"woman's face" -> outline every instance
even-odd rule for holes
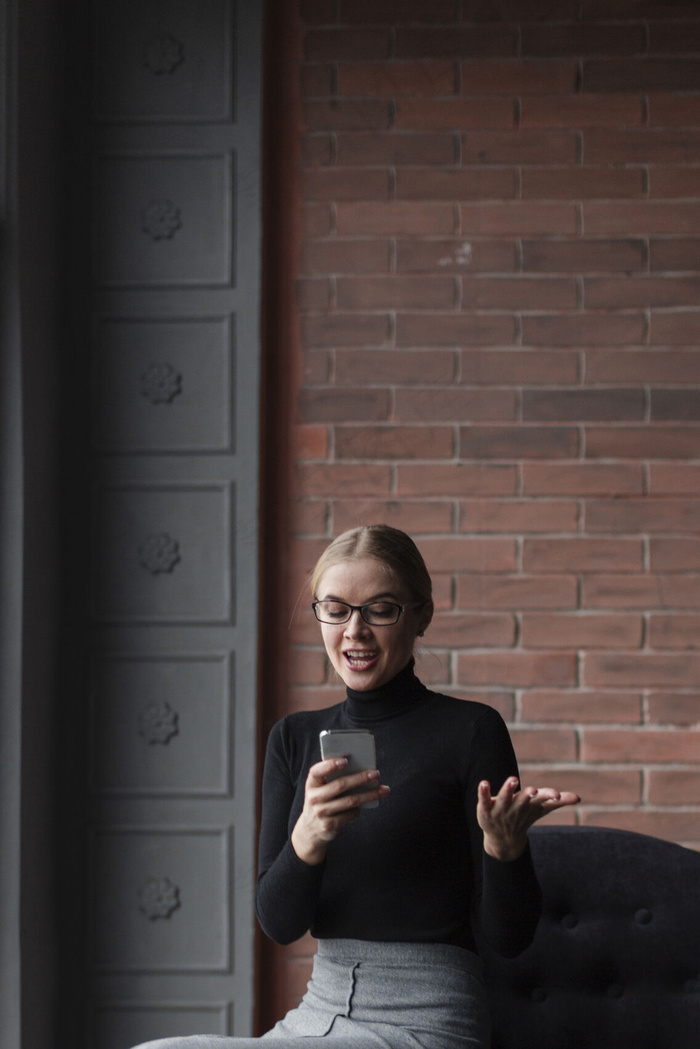
[[[406,666],[412,656],[416,637],[429,623],[432,615],[432,603],[420,607],[407,608],[393,625],[368,625],[358,611],[353,612],[349,621],[343,624],[321,624],[323,640],[332,665],[345,684],[358,692],[374,689],[388,682]],[[370,602],[385,600],[403,605],[413,601],[410,593],[381,562],[368,556],[330,566],[320,578],[316,595],[317,600],[333,599],[357,606]]]

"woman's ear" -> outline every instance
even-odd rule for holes
[[[418,636],[422,636],[429,625],[432,619],[434,611],[434,605],[431,599],[424,605],[420,611],[418,625]]]

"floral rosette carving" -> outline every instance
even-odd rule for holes
[[[172,201],[167,199],[158,201],[151,200],[142,211],[142,230],[155,241],[166,239],[171,239],[182,225],[181,212]]]
[[[167,919],[180,905],[179,888],[171,883],[167,877],[149,877],[138,892],[139,908],[149,920]]]
[[[159,533],[148,537],[140,547],[139,556],[141,566],[153,574],[168,573],[172,571],[176,564],[180,561],[179,546],[178,542],[172,539],[168,533]]]
[[[178,734],[179,730],[177,714],[166,701],[150,703],[139,715],[139,731],[141,736],[146,739],[149,744],[167,744],[172,737]]]
[[[141,387],[143,395],[154,404],[170,404],[182,391],[182,375],[170,363],[153,363],[141,374]]]
[[[184,60],[184,49],[182,43],[168,33],[167,33],[150,39],[145,44],[143,50],[144,64],[154,75],[171,74]]]

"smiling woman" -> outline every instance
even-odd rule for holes
[[[312,975],[304,1000],[262,1038],[285,1049],[307,1049],[310,1038],[324,1038],[336,1049],[487,1049],[491,1041],[479,944],[485,941],[500,954],[512,957],[529,944],[539,917],[540,895],[528,848],[527,828],[548,812],[580,800],[547,787],[520,789],[515,756],[505,724],[492,707],[430,692],[413,673],[415,639],[429,627],[433,612],[431,578],[412,539],[386,524],[357,528],[334,539],[320,559],[312,578],[313,606],[330,662],[346,687],[345,699],[331,708],[291,714],[272,727],[266,755],[256,908],[263,930],[277,943],[288,944],[309,932],[319,940]],[[320,733],[366,731],[374,736],[378,769],[349,770],[347,757],[320,758]],[[148,1043],[154,1049],[252,1049],[252,1040],[199,1037]]]

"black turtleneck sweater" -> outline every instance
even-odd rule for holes
[[[540,893],[528,850],[514,862],[500,862],[483,851],[483,836],[476,819],[477,784],[486,778],[496,792],[507,777],[518,773],[510,737],[501,716],[489,706],[431,692],[414,676],[412,662],[394,680],[374,691],[358,692],[348,689],[345,701],[328,709],[290,714],[271,730],[265,762],[256,911],[264,931],[275,941],[286,945],[310,931],[314,937],[453,944],[475,950],[481,936],[499,953],[512,957],[529,944],[540,913]],[[358,819],[343,827],[322,864],[313,867],[297,858],[289,838],[302,809],[308,767],[320,760],[319,732],[337,728],[368,728],[374,733],[381,780],[392,788],[376,809],[363,811]]]

